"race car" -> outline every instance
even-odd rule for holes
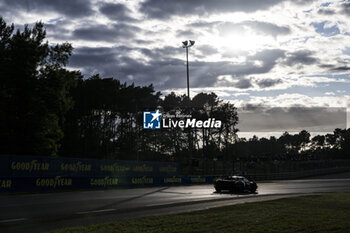
[[[242,176],[229,176],[221,178],[220,178],[215,181],[214,186],[214,187],[217,192],[221,192],[223,190],[227,190],[231,192],[241,192],[248,191],[252,193],[254,193],[257,189],[257,185],[254,181],[250,181],[246,178]]]

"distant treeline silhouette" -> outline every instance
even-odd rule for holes
[[[268,139],[254,137],[248,140],[237,138],[237,130],[238,117],[235,106],[218,98],[215,93],[199,93],[190,100],[186,95],[178,95],[171,93],[163,97],[161,93],[155,91],[152,85],[144,86],[129,85],[112,78],[100,78],[98,74],[86,79],[79,71],[65,69],[74,48],[68,43],[52,45],[45,41],[46,32],[42,23],[37,23],[31,28],[25,26],[23,31],[15,30],[13,25],[9,25],[0,17],[0,154],[20,154],[138,160],[176,161],[186,165],[190,147],[193,151],[193,158],[208,160],[216,159],[223,160],[231,160],[236,158],[299,159],[307,159],[329,157],[346,157],[349,153],[349,130],[336,129],[334,133],[312,138],[306,130],[294,135],[284,134],[278,138],[272,137]],[[164,114],[189,114],[198,119],[215,118],[223,122],[221,129],[192,129],[191,138],[188,131],[180,128],[153,130],[143,130],[142,111],[153,111],[158,109]]]

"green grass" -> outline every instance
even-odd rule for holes
[[[350,194],[326,194],[282,199],[255,203],[249,203],[217,208],[201,211],[197,211],[189,213],[154,217],[148,217],[137,219],[120,221],[94,225],[81,227],[68,228],[60,230],[51,231],[57,233],[97,233],[120,232],[190,232],[247,232],[251,233],[258,232],[274,232],[278,233],[301,232],[307,233],[316,232],[337,232],[341,233],[350,232]]]

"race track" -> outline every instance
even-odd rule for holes
[[[0,232],[44,232],[50,230],[69,226],[84,225],[109,221],[155,215],[178,213],[246,202],[268,200],[297,195],[337,192],[350,192],[350,179],[311,179],[309,180],[297,180],[264,182],[258,183],[258,190],[256,194],[246,194],[216,193],[212,185],[180,186],[113,190],[68,192],[18,195],[0,195]]]

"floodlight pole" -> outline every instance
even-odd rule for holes
[[[185,41],[181,42],[183,43],[183,48],[187,49],[186,50],[186,59],[187,75],[187,94],[188,98],[190,98],[190,94],[189,81],[189,69],[188,52],[188,48],[194,45],[195,43],[195,41],[189,40],[190,41]]]
[[[186,45],[186,54],[187,68],[187,95],[190,100],[190,96],[189,81],[189,69],[188,54],[188,48]]]
[[[195,41],[190,40],[188,41],[183,41],[183,48],[186,48],[186,58],[187,76],[187,95],[190,102],[190,96],[189,79],[189,69],[188,52],[188,48],[194,45]],[[192,175],[192,139],[192,133],[190,128],[189,130],[188,138],[189,144],[189,175]]]

